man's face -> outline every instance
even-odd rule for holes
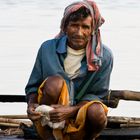
[[[82,20],[74,21],[70,21],[66,28],[66,34],[68,37],[68,45],[72,48],[76,50],[78,50],[82,49],[86,47],[89,39],[90,39],[92,32],[92,20],[91,16],[88,16],[88,17]]]

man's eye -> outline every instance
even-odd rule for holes
[[[90,29],[90,27],[86,25],[85,25],[81,27],[83,27],[83,29]]]
[[[78,25],[76,24],[71,24],[72,27],[78,27]]]

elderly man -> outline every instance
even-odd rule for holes
[[[73,3],[67,7],[64,12],[64,16],[61,23],[61,31],[54,39],[44,42],[41,46],[38,53],[34,67],[27,85],[25,91],[26,91],[28,106],[27,110],[28,116],[33,122],[40,137],[44,140],[90,140],[95,139],[104,128],[105,128],[107,120],[107,108],[102,102],[103,98],[108,95],[109,84],[113,61],[112,55],[110,51],[106,46],[102,44],[101,40],[99,27],[104,23],[104,19],[101,16],[95,2],[87,0]],[[40,111],[36,111],[36,108],[40,105],[45,105],[49,106],[53,108],[53,110],[49,111],[49,121],[53,124],[61,122],[64,122],[64,127],[60,129],[52,127],[47,124],[42,126],[41,119],[43,115]]]

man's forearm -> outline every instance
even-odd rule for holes
[[[78,112],[81,107],[87,103],[89,102],[87,101],[83,101],[77,104],[78,105],[73,106],[73,112],[71,113],[71,117],[75,117],[73,116],[77,115]]]
[[[28,100],[28,104],[37,103],[38,102],[37,99],[38,97],[36,93],[31,93],[33,94],[30,94],[27,96]]]

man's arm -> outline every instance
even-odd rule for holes
[[[37,55],[35,63],[33,68],[29,79],[27,84],[25,88],[26,97],[27,101],[27,103],[29,103],[29,99],[30,97],[30,102],[33,101],[35,95],[36,97],[37,95],[38,89],[43,80],[42,75],[43,75],[42,72],[41,57],[42,53],[41,52],[41,48],[40,48]]]
[[[36,107],[40,106],[39,105],[37,101],[37,94],[33,93],[29,95],[28,96],[27,110],[28,118],[31,119],[33,121],[34,121],[40,118],[41,116],[41,114],[40,113],[35,111]]]
[[[28,100],[27,104],[28,102],[28,104],[37,103],[37,94],[36,93],[32,93],[32,94],[27,95]]]
[[[58,122],[60,122],[64,120],[68,120],[66,119],[74,117],[76,116],[79,109],[89,101],[83,101],[74,106],[69,106],[57,105],[53,105],[51,106],[55,109],[54,110],[50,111],[49,115],[50,113],[50,121],[55,122],[53,123]]]
[[[31,119],[33,121],[39,118],[40,117],[40,113],[35,112],[35,108],[38,106],[37,97],[38,88],[43,80],[42,79],[41,63],[41,48],[40,48],[38,52],[34,66],[32,71],[28,82],[25,88],[26,97],[27,103],[27,112],[29,119]]]

